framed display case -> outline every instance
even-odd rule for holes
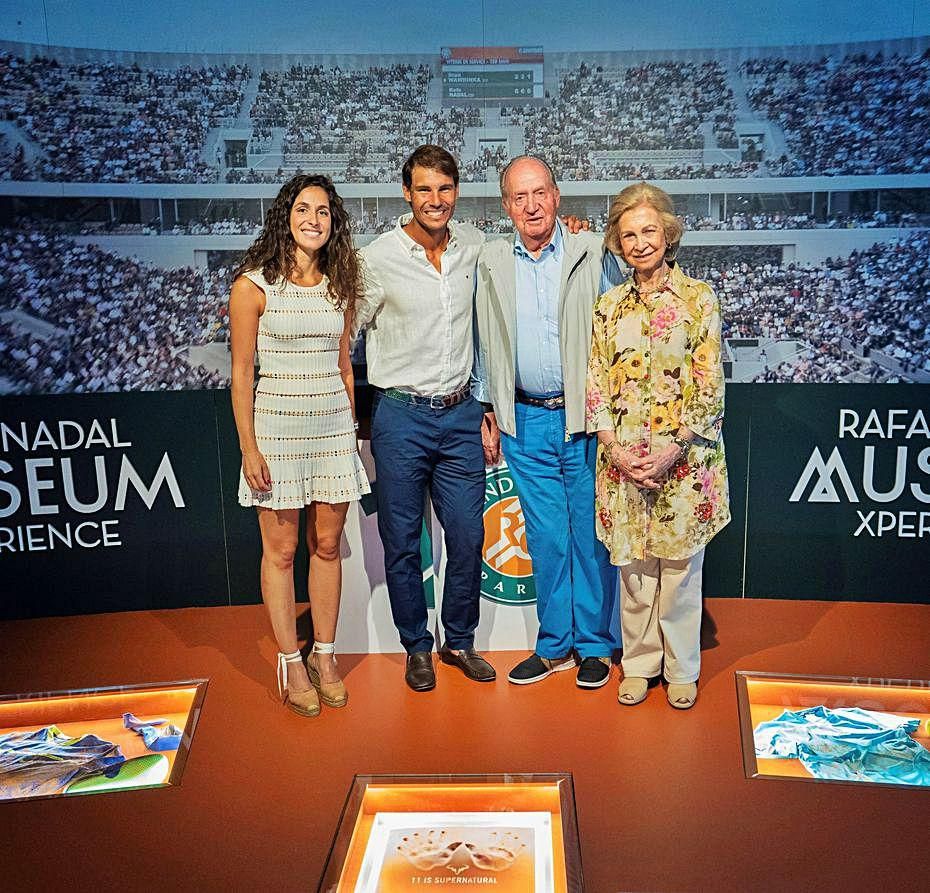
[[[499,893],[576,893],[583,889],[579,843],[571,775],[566,773],[536,773],[505,775],[356,775],[349,792],[318,891],[341,893],[396,893],[443,887],[492,888]]]
[[[744,766],[747,777],[876,784],[930,789],[930,681],[875,678],[805,676],[759,672],[737,671],[736,678]]]
[[[176,785],[181,778],[206,691],[207,679],[194,679],[185,681],[0,696],[0,801],[87,794]]]

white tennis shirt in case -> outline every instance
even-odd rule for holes
[[[425,250],[401,228],[413,218],[409,213],[399,217],[395,229],[382,235],[361,249],[364,279],[364,295],[357,305],[354,333],[366,328],[367,377],[371,385],[381,388],[396,388],[422,396],[447,395],[460,390],[469,380],[472,370],[474,351],[473,313],[476,261],[485,235],[469,224],[449,222],[449,242],[441,258],[441,272],[437,271],[427,258]]]

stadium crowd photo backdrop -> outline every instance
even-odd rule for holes
[[[678,260],[687,274],[709,281],[722,302],[727,390],[726,441],[734,522],[707,549],[704,590],[709,596],[930,602],[930,269],[930,8],[919,2],[736,3],[665,3],[658,17],[634,4],[600,2],[378,4],[351,2],[299,12],[285,2],[264,4],[262,34],[230,3],[121,4],[45,1],[4,4],[0,12],[0,618],[259,602],[259,536],[253,513],[236,503],[239,453],[229,400],[228,295],[231,271],[257,233],[278,187],[296,171],[327,173],[346,202],[359,246],[390,228],[406,208],[399,185],[401,161],[420,143],[439,143],[458,157],[462,184],[456,214],[498,239],[511,231],[499,201],[498,170],[514,155],[533,152],[549,160],[560,183],[563,210],[604,229],[611,198],[630,181],[652,180],[671,193],[686,230]],[[517,491],[504,466],[487,475],[485,569],[479,647],[522,648],[535,636],[535,595]],[[351,509],[344,545],[345,593],[339,631],[340,651],[396,650],[372,497]],[[432,519],[423,533],[424,592],[432,607],[440,601],[444,546]],[[360,408],[370,405],[362,343],[354,356]]]

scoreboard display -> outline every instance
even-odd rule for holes
[[[461,70],[443,71],[443,99],[497,99],[534,98],[534,74],[532,69],[507,71],[493,70]]]
[[[443,100],[526,100],[543,98],[543,50],[541,46],[526,47],[443,47],[441,51]]]

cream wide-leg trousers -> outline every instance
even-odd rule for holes
[[[621,663],[624,675],[649,678],[663,674],[667,682],[683,684],[697,681],[700,671],[700,629],[702,613],[702,573],[704,548],[686,560],[670,560],[647,555],[645,559],[621,566],[621,622],[623,654]]]

